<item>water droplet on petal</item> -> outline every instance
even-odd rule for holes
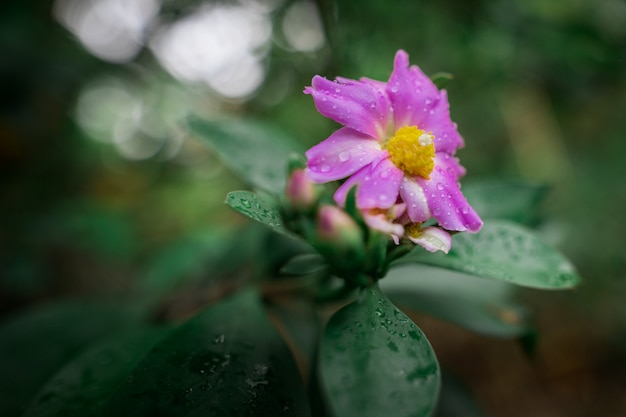
[[[444,187],[442,183],[437,183],[436,188],[441,191],[442,189],[443,191]]]
[[[320,172],[325,173],[329,172],[331,169],[331,167],[330,166],[325,164],[320,167]]]
[[[340,153],[339,154],[339,159],[341,162],[345,162],[349,160],[350,158],[350,154],[347,152],[342,152]]]

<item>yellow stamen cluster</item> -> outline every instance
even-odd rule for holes
[[[383,147],[389,152],[391,161],[408,175],[419,176],[425,179],[429,179],[430,174],[434,168],[434,161],[435,151],[433,141],[434,137],[431,133],[427,133],[415,126],[405,126],[397,130],[394,136],[389,139]]]
[[[422,233],[422,230],[421,223],[411,223],[407,225],[405,225],[405,234],[410,237],[414,238],[418,238]]]

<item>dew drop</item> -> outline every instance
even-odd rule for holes
[[[251,208],[251,204],[249,200],[245,199],[241,199],[240,202],[243,206],[247,208]]]
[[[393,85],[395,86],[392,86],[391,91],[392,93],[396,93],[400,90],[399,89],[397,85]]]
[[[345,162],[349,160],[350,158],[350,154],[347,152],[342,152],[340,153],[339,154],[339,159],[341,162]]]
[[[437,183],[436,188],[441,191],[442,189],[443,191],[444,187],[442,183]]]
[[[325,164],[320,167],[320,172],[325,173],[329,172],[331,169],[330,165]]]

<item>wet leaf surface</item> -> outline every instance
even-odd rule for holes
[[[440,372],[436,357],[425,335],[407,316],[394,306],[376,286],[364,290],[359,299],[338,311],[330,320],[324,332],[320,350],[318,374],[321,385],[321,390],[335,416],[360,416],[364,417],[387,416],[391,411],[395,417],[411,416],[416,417],[431,415],[436,405],[440,384]]]
[[[255,293],[246,291],[208,308],[182,325],[166,339],[156,345],[150,353],[142,360],[120,388],[105,412],[105,416],[263,416],[308,416],[310,412],[303,385],[295,363],[288,349],[276,331],[268,321]]]
[[[570,288],[578,284],[580,279],[573,266],[560,252],[543,242],[528,229],[510,222],[493,220],[485,223],[481,231],[475,234],[461,233],[454,236],[451,250],[448,255],[441,253],[429,253],[418,248],[396,262],[396,264],[416,262],[459,271],[478,276],[502,280],[522,286],[546,289],[563,289]]]

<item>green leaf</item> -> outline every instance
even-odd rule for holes
[[[392,414],[396,417],[410,416],[415,417],[431,415],[435,407],[440,385],[440,371],[434,352],[422,331],[387,299],[377,286],[364,289],[360,299],[344,307],[331,317],[322,337],[318,371],[322,392],[335,416],[377,417]]]
[[[290,236],[294,236],[284,227],[280,214],[273,204],[252,192],[246,191],[234,191],[227,194],[226,203],[234,209],[239,212],[250,218],[270,227],[280,233]]]
[[[188,122],[191,131],[197,135],[216,152],[227,166],[251,186],[275,193],[282,192],[286,184],[287,162],[291,153],[303,153],[301,145],[294,141],[283,133],[264,123],[240,119],[229,121],[207,121],[193,116]]]
[[[485,223],[481,231],[475,234],[461,233],[454,236],[451,250],[448,255],[441,253],[429,253],[418,248],[396,262],[398,264],[417,262],[463,272],[473,275],[502,280],[522,286],[546,289],[568,289],[579,283],[580,279],[571,263],[555,249],[543,242],[528,229],[510,222],[493,220]]]
[[[210,307],[182,325],[168,337],[154,347],[119,389],[104,413],[105,416],[142,416],[147,415],[188,416],[306,416],[310,414],[304,388],[297,368],[287,347],[267,319],[255,293],[251,292],[241,293],[230,299]]]
[[[211,269],[222,254],[224,243],[227,239],[224,233],[200,233],[182,238],[175,241],[156,253],[154,257],[149,260],[148,266],[138,283],[138,287],[142,292],[152,294],[160,294],[169,292],[184,283],[199,271]]]
[[[477,213],[484,219],[504,219],[527,225],[531,225],[537,222],[537,211],[548,190],[547,186],[516,181],[498,180],[483,180],[485,181],[468,182],[463,185],[463,193]]]
[[[316,253],[307,253],[295,256],[292,258],[281,268],[280,273],[285,275],[300,276],[308,275],[323,271],[329,267],[322,256]]]
[[[527,313],[523,307],[512,300],[515,287],[508,283],[501,281],[489,280],[447,270],[419,265],[404,265],[392,269],[380,283],[381,288],[394,303],[449,321],[469,330],[495,337],[520,337],[528,331]]]
[[[99,302],[73,301],[42,306],[35,310],[27,312],[13,318],[0,327],[0,371],[3,376],[0,380],[0,416],[8,417],[21,415],[27,403],[50,377],[54,373],[81,350],[88,345],[120,330],[134,325],[138,319],[137,311],[124,306],[120,307],[111,303]]]
[[[48,416],[81,417],[99,416],[103,407],[132,370],[139,360],[143,358],[151,347],[171,329],[163,328],[139,328],[115,336],[94,346],[69,363],[48,382],[31,403],[23,417],[44,417]]]
[[[450,81],[454,78],[453,74],[446,72],[439,72],[434,74],[430,77],[433,82],[437,88],[441,90],[442,89],[446,87]]]

